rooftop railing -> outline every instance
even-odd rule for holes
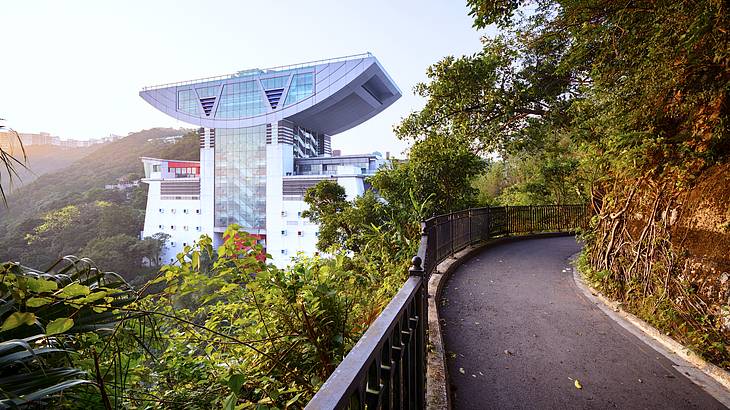
[[[143,87],[141,91],[145,91],[176,86],[188,85],[234,78],[244,77],[252,75],[267,74],[277,72],[281,72],[323,64],[333,63],[363,58],[372,57],[370,52],[347,56],[311,61],[300,63],[272,67],[261,69],[252,69],[239,71],[235,73],[175,82],[157,85],[147,86]]]
[[[587,205],[545,205],[541,206],[529,206],[476,208],[433,217],[423,222],[418,254],[413,258],[408,280],[372,324],[308,404],[305,409],[421,409],[425,407],[426,366],[427,292],[429,276],[442,261],[469,246],[476,245],[497,237],[544,232],[569,232],[588,225],[589,215]]]

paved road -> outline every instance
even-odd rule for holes
[[[515,241],[486,249],[458,269],[445,286],[440,312],[445,322],[443,330],[454,409],[603,409],[608,408],[631,409],[721,409],[726,408],[673,368],[671,362],[622,328],[586,299],[574,283],[567,259],[580,249],[573,236]],[[581,391],[573,385],[576,378],[583,385]]]

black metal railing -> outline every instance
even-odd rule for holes
[[[428,278],[440,262],[469,246],[478,244],[487,240],[508,235],[544,232],[569,232],[588,225],[589,213],[586,205],[543,205],[531,206],[475,208],[432,217],[422,223],[422,235],[417,256],[413,258],[410,277],[308,404],[306,409],[421,409],[425,407],[427,296]]]

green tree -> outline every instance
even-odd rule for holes
[[[138,237],[144,223],[144,214],[138,210],[126,205],[121,205],[105,202],[98,202],[97,205],[100,209],[100,218],[98,224],[100,238],[109,237],[118,234],[124,234],[130,236]]]
[[[161,254],[171,236],[165,233],[160,232],[144,238],[141,241],[134,245],[134,253],[142,255],[143,258],[146,258],[150,266],[159,268],[161,265]]]
[[[415,142],[410,150],[408,160],[403,162],[395,162],[390,166],[378,172],[371,179],[372,186],[388,203],[401,209],[414,210],[413,202],[426,205],[425,214],[429,216],[465,209],[475,204],[477,192],[472,185],[472,180],[486,169],[486,161],[473,152],[456,137],[435,134]]]
[[[99,238],[89,242],[81,251],[80,253],[113,271],[119,274],[127,280],[132,280],[142,264],[142,259],[143,255],[138,245],[139,240],[131,236],[123,234],[117,234],[112,236]]]
[[[308,204],[308,209],[302,213],[302,217],[311,219],[309,220],[320,225],[317,246],[319,250],[326,250],[336,243],[341,243],[344,236],[350,233],[348,228],[344,221],[342,213],[351,206],[346,199],[345,189],[335,181],[323,180],[307,190],[304,197],[304,201]]]
[[[317,247],[324,252],[335,249],[358,253],[362,251],[367,241],[366,234],[370,227],[381,225],[386,217],[384,204],[379,201],[374,192],[369,191],[351,201],[347,201],[344,188],[334,181],[324,180],[306,191],[304,200],[310,207],[301,215],[320,225]]]

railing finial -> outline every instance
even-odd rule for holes
[[[409,275],[412,276],[423,276],[424,270],[422,266],[422,259],[421,257],[416,255],[412,259],[412,264],[410,268],[409,269]]]

